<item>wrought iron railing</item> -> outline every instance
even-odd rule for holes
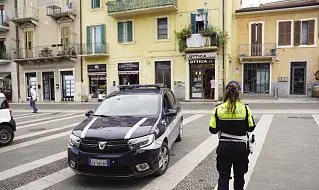
[[[10,60],[11,58],[11,56],[9,50],[0,50],[0,60]]]
[[[95,43],[86,44],[82,44],[82,53],[81,53],[82,55],[97,54],[108,54],[108,45],[107,43],[99,42],[93,42]]]
[[[38,8],[33,6],[28,6],[24,7],[20,7],[16,9],[15,10],[13,16],[13,20],[29,18],[32,18],[37,19],[38,17]]]
[[[73,1],[71,2],[67,5],[62,4],[60,3],[54,4],[47,6],[47,15],[49,16],[53,16],[60,15],[64,13],[67,13],[76,14],[76,3],[77,2]]]
[[[52,44],[54,45],[41,46],[37,46],[30,48],[20,48],[18,51],[17,49],[13,50],[12,55],[13,59],[25,59],[44,58],[56,57],[71,56],[77,56],[79,52],[78,49],[78,45],[76,44],[60,45],[62,44]]]
[[[151,8],[157,7],[166,6],[172,5],[177,6],[177,0],[116,0],[114,1],[110,1],[107,3],[108,9],[108,13],[112,13],[128,11],[136,10],[140,9]]]
[[[238,52],[239,57],[259,56],[276,56],[276,45],[271,43],[266,43],[264,44],[240,44],[239,47]]]

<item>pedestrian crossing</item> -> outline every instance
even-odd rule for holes
[[[0,190],[19,189],[30,189],[34,190],[41,189],[122,189],[124,184],[113,184],[109,182],[99,182],[101,186],[92,184],[75,183],[78,177],[67,166],[67,151],[68,137],[74,127],[85,118],[84,114],[79,111],[72,113],[53,111],[35,114],[30,114],[23,112],[13,112],[17,121],[17,131],[14,141],[11,145],[4,147],[0,147]],[[216,135],[210,135],[208,131],[208,122],[211,116],[208,111],[184,110],[184,136],[182,142],[174,144],[171,153],[171,162],[166,174],[157,178],[149,178],[137,180],[133,183],[128,183],[125,189],[162,190],[176,189],[180,183],[192,183],[184,180],[198,165],[204,164],[203,160],[214,151],[218,144],[218,140]],[[256,130],[257,142],[254,153],[250,159],[250,169],[246,176],[247,185],[253,173],[267,136],[267,133],[270,127],[281,127],[279,126],[272,126],[272,118],[276,117],[277,111],[276,114],[267,113],[254,115],[258,123]],[[319,128],[319,115],[315,111],[311,117]],[[210,180],[211,186],[216,187],[217,181],[217,177]],[[218,175],[215,167],[213,177]],[[193,189],[190,184],[189,189]],[[41,168],[41,172],[37,171]]]

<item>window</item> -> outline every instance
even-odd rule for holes
[[[101,8],[101,0],[91,0],[91,9],[96,9]]]
[[[64,49],[68,48],[68,46],[70,42],[70,27],[62,27],[61,30],[61,44],[63,48]]]
[[[157,39],[160,40],[168,39],[168,19],[167,17],[165,18],[157,18]]]
[[[103,24],[104,25],[87,26],[87,50],[89,54],[92,53],[106,53],[106,48],[105,29],[105,25]]]
[[[131,21],[127,21],[125,22],[118,22],[118,42],[121,43],[133,42],[133,22]]]
[[[4,5],[0,5],[0,26],[4,26],[8,24],[5,22],[7,22],[4,9]]]
[[[304,45],[315,45],[315,20],[307,20],[303,21],[295,21],[294,34],[294,44],[295,46]]]
[[[278,46],[287,46],[291,45],[291,41],[292,27],[292,21],[283,21],[278,23]]]
[[[9,107],[7,102],[4,97],[0,97],[0,109],[8,109]]]
[[[199,31],[205,30],[203,29],[207,28],[208,24],[208,13],[204,13],[194,14],[192,12],[191,17],[191,28],[192,34],[197,34],[201,32]]]
[[[244,86],[243,84],[244,89],[244,93],[269,93],[270,89],[270,64],[266,63],[246,63],[248,64],[244,64]]]

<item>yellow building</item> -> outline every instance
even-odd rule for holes
[[[298,1],[283,1],[272,3],[262,5],[258,7],[244,8],[236,11],[233,31],[236,35],[232,50],[236,63],[233,67],[233,79],[241,81],[244,93],[254,93],[273,94],[278,92],[279,97],[284,97],[290,95],[298,95],[307,96],[311,95],[311,88],[313,84],[318,83],[319,76],[315,76],[319,69],[318,25],[319,7],[319,0],[310,1],[300,0]]]
[[[204,37],[199,31],[213,26],[226,31],[232,36],[232,15],[237,7],[237,0],[228,1],[188,0],[166,0],[162,1],[154,0],[131,0],[121,1],[92,0],[82,6],[82,37],[83,79],[84,92],[91,97],[96,97],[100,94],[106,92],[115,81],[116,85],[127,84],[139,84],[162,83],[171,88],[179,99],[218,99],[222,94],[223,85],[232,73],[226,71],[223,77],[223,68],[227,71],[231,64],[230,55],[231,47],[229,49],[230,39],[226,42],[225,53],[215,37]],[[188,37],[184,40],[187,46],[180,51],[179,42],[174,34],[191,25]],[[216,81],[211,85],[215,87],[214,96],[210,98],[211,88],[210,82],[213,77]]]

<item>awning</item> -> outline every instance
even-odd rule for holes
[[[0,79],[1,81],[4,77],[5,78],[11,74],[12,73],[0,73]]]
[[[139,71],[119,71],[118,73],[121,75],[132,74],[139,74]]]

